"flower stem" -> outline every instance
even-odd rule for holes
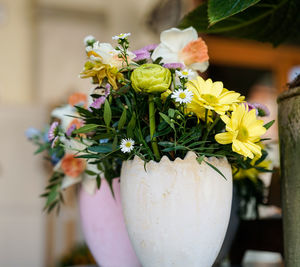
[[[156,123],[155,122],[155,113],[154,100],[154,96],[151,94],[150,93],[148,101],[149,105],[149,113],[150,131],[150,135],[152,147],[153,151],[157,161],[161,160],[160,159],[160,155],[157,143],[157,139],[156,137],[152,137],[154,136]]]

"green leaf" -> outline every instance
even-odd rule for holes
[[[73,133],[77,134],[82,133],[87,133],[92,131],[96,129],[99,126],[96,124],[89,124],[85,125],[78,129],[73,131]]]
[[[225,0],[227,1],[221,0],[209,0],[208,5],[208,16],[210,25],[212,25],[231,16],[240,12],[259,2],[261,0]]]
[[[124,107],[122,114],[118,123],[118,130],[120,131],[124,126],[126,122],[127,109],[125,108]]]
[[[112,115],[110,105],[107,99],[105,100],[104,109],[104,120],[107,127],[111,126],[110,125],[111,119],[112,119]]]
[[[263,127],[267,129],[267,130],[274,124],[275,120],[273,120],[269,122],[264,125]]]
[[[204,160],[204,162],[212,168],[217,172],[226,180],[227,180],[223,173],[216,167],[207,161]]]
[[[94,172],[89,170],[85,170],[85,173],[91,176],[95,176],[98,174]]]
[[[196,158],[198,159],[196,159],[200,165],[205,157],[205,155],[202,155]]]
[[[167,141],[160,141],[162,142],[158,142],[158,145],[165,147],[168,147],[175,146],[175,143]]]
[[[300,0],[262,0],[241,12],[232,16],[228,17],[209,27],[209,23],[207,11],[208,7],[206,2],[197,7],[197,8],[185,16],[178,27],[184,28],[192,26],[199,32],[207,34],[218,34],[226,36],[233,37],[252,39],[264,42],[270,42],[274,45],[277,45],[285,41],[300,41],[300,34],[299,30],[300,26],[299,12],[300,4]]]
[[[42,145],[34,152],[34,155],[38,154],[42,152],[50,147],[50,144],[48,143],[46,143]]]
[[[97,184],[97,188],[100,189],[101,183],[101,179],[100,175],[97,175],[96,180]]]
[[[128,124],[127,127],[127,137],[129,138],[133,138],[134,136],[134,131],[136,124],[136,115],[137,114],[133,113],[131,119]]]
[[[162,150],[163,152],[167,152],[181,150],[188,150],[185,146],[177,145],[179,146],[168,147]]]
[[[118,137],[119,136],[115,135],[112,146],[112,150],[116,150],[118,145]]]
[[[88,150],[92,152],[103,153],[107,153],[112,152],[112,144],[101,144],[97,146],[94,146],[88,147]]]
[[[57,186],[52,187],[52,189],[51,189],[47,199],[46,206],[48,206],[55,201],[55,200],[58,195],[57,189],[59,185],[55,185]]]
[[[175,131],[174,123],[172,123],[170,118],[166,115],[163,113],[161,112],[159,113],[163,120],[169,124],[174,131]]]

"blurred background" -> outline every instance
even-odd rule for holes
[[[93,35],[102,42],[112,42],[111,37],[121,32],[131,32],[132,51],[145,45],[159,42],[159,32],[177,25],[181,17],[196,6],[198,1],[191,0],[48,0],[0,0],[0,125],[1,130],[0,181],[0,266],[7,267],[26,266],[31,267],[54,266],[64,256],[71,253],[73,248],[84,241],[80,226],[75,189],[70,189],[67,193],[66,203],[58,218],[55,214],[47,215],[42,212],[43,200],[38,197],[43,190],[50,170],[41,157],[33,157],[34,148],[26,139],[24,131],[31,126],[41,129],[48,122],[51,109],[66,102],[70,93],[79,91],[86,92],[91,86],[87,80],[79,80],[78,75],[82,68],[85,60],[83,38],[88,35]],[[274,49],[271,45],[242,40],[230,39],[214,36],[203,36],[209,48],[210,67],[206,75],[215,80],[221,80],[228,89],[238,91],[245,95],[250,102],[262,102],[272,111],[268,121],[277,117],[276,96],[286,88],[286,84],[300,72],[300,47],[293,45],[284,45]],[[272,199],[268,208],[264,207],[260,211],[261,218],[274,217],[278,219],[273,235],[265,238],[269,240],[262,249],[268,253],[254,252],[261,249],[245,242],[245,248],[250,249],[243,257],[244,265],[253,266],[262,262],[279,267],[283,259],[280,253],[275,253],[270,244],[281,238],[279,180],[274,181],[270,173],[264,179],[266,186],[275,185],[271,191]],[[273,140],[270,146],[273,167],[279,168],[276,124],[268,134]],[[253,235],[259,235],[260,225],[244,226],[247,231],[253,231]]]

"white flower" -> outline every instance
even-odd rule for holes
[[[207,69],[208,65],[208,60],[207,47],[205,43],[202,39],[198,37],[197,31],[192,27],[190,27],[184,30],[180,30],[176,28],[172,28],[161,33],[160,38],[161,43],[158,46],[153,52],[152,59],[155,60],[160,57],[162,57],[162,63],[181,63],[189,68],[203,72]]]
[[[193,93],[189,90],[188,89],[182,90],[184,89],[178,89],[173,92],[171,97],[177,102],[181,103],[179,104],[185,103],[183,104],[189,103],[191,102],[193,97]]]
[[[130,36],[132,34],[130,33],[122,33],[118,35],[112,37],[113,40],[124,39]]]
[[[188,69],[185,69],[181,71],[176,70],[175,72],[179,77],[180,78],[188,78],[194,74],[192,70]]]
[[[134,147],[135,141],[130,138],[128,139],[122,139],[120,147],[121,147],[121,151],[124,153],[127,153],[132,151]]]
[[[89,35],[85,37],[83,41],[85,45],[86,46],[90,46],[91,45],[96,41],[94,36],[90,35]]]
[[[75,116],[77,115],[76,110],[74,107],[68,104],[60,107],[56,108],[51,112],[51,116],[60,120],[60,125],[65,132],[70,125],[70,123],[75,119],[71,116]]]
[[[123,67],[122,64],[124,64],[123,60],[122,59],[118,57],[119,53],[118,51],[114,49],[112,45],[109,43],[101,43],[98,41],[93,44],[93,47],[90,46],[86,47],[86,51],[88,56],[91,60],[97,61],[101,61],[104,64],[109,64],[109,65],[117,67],[119,69]],[[136,55],[129,51],[127,51],[128,55],[128,61],[130,62],[135,56]]]

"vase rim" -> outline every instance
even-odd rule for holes
[[[165,163],[175,164],[179,162],[188,161],[186,160],[195,159],[196,161],[197,156],[195,152],[191,151],[188,151],[184,158],[176,157],[175,160],[171,160],[165,155],[161,158],[159,162],[153,161],[155,160],[151,160],[145,164],[149,165],[147,164],[156,165],[162,163],[162,164]],[[226,156],[220,158],[213,156],[211,157],[204,157],[203,161],[208,161],[209,163],[224,162],[228,163]],[[123,162],[141,162],[145,163],[145,161],[138,156],[136,154],[133,159],[125,161]]]
[[[297,96],[300,96],[300,86],[298,87],[296,87],[288,90],[280,94],[277,99],[277,103],[279,103],[285,100],[286,99]]]

